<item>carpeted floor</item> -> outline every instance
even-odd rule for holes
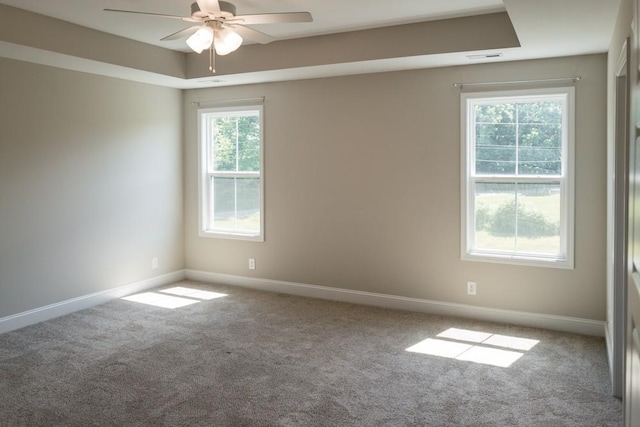
[[[180,282],[179,302],[199,301],[173,310],[128,300],[119,300],[0,336],[0,425],[5,426],[498,426],[622,426],[622,405],[610,392],[604,340],[600,338],[318,300],[194,282]],[[173,294],[158,292],[149,295],[161,304],[171,304]],[[184,288],[208,291],[198,294]]]

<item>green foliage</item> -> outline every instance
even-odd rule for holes
[[[492,217],[491,212],[486,208],[477,208],[475,215],[475,222],[476,230],[481,230],[486,229]]]
[[[260,171],[260,140],[259,117],[256,115],[244,115],[242,116],[232,115],[215,118],[214,125],[214,171]]]
[[[512,236],[517,235],[522,237],[535,238],[558,235],[559,229],[558,225],[547,220],[544,215],[538,212],[528,210],[523,206],[518,206],[516,212],[516,204],[513,200],[501,205],[492,213],[484,209],[479,209],[476,213],[476,229],[481,230],[486,229],[491,235],[498,236]]]
[[[476,155],[476,173],[501,175],[508,174],[542,175],[561,174],[562,110],[559,101],[539,101],[537,102],[520,102],[490,103],[477,105],[475,111]]]

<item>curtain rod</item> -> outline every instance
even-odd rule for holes
[[[558,82],[563,81],[567,81],[576,82],[581,80],[582,76],[575,76],[573,77],[558,78],[540,79],[522,80],[506,81],[484,82],[475,82],[467,83],[459,82],[453,83],[453,87],[476,86],[494,85],[513,84],[538,83]]]
[[[260,97],[246,98],[241,98],[222,100],[215,100],[193,101],[191,105],[195,105],[199,106],[203,104],[213,105],[218,104],[238,103],[241,102],[258,102],[262,103],[265,101],[265,97],[264,96]]]

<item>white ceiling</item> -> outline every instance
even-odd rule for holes
[[[503,56],[491,61],[505,61],[599,53],[607,50],[615,22],[620,0],[269,0],[231,0],[237,6],[237,14],[307,11],[313,15],[313,23],[254,26],[259,30],[281,39],[289,39],[465,16],[478,15],[506,10],[522,46],[504,50]],[[189,16],[191,0],[0,0],[0,4],[22,9],[100,31],[181,52],[188,52],[183,40],[162,43],[161,38],[191,25],[179,20],[133,14],[107,13],[104,8],[122,9]],[[427,67],[469,64],[468,52],[453,52],[445,54],[417,56],[381,61],[367,61],[320,65],[299,70],[292,69],[225,77],[225,84],[239,84],[290,79]],[[73,64],[78,58],[53,59],[51,54],[32,47],[24,49],[0,40],[0,56],[39,62],[38,57],[50,65]],[[178,87],[202,87],[202,78],[199,84],[187,81],[179,82],[175,78],[162,80],[133,69],[131,79]],[[84,60],[83,65],[71,68],[109,75],[111,66],[104,66],[101,71],[93,70],[101,65]],[[126,78],[129,71],[120,69],[111,74]]]

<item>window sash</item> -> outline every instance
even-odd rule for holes
[[[565,179],[549,178],[542,180],[529,177],[512,179],[501,177],[498,179],[491,179],[483,178],[477,179],[471,178],[469,182],[469,196],[467,216],[468,220],[467,234],[468,252],[474,255],[480,255],[487,254],[500,256],[534,258],[549,260],[567,261],[567,237],[567,187]],[[518,196],[522,190],[518,190],[518,184],[558,184],[559,190],[559,245],[558,252],[554,254],[521,249],[517,249],[519,239],[526,238],[523,234],[518,234],[518,224],[522,224],[516,214],[515,218],[516,230],[514,234],[516,250],[502,250],[494,248],[478,248],[476,232],[477,228],[477,221],[476,209],[478,205],[476,194],[477,184],[514,184],[515,210],[522,208]]]
[[[239,213],[244,212],[257,210],[258,222],[262,215],[260,208],[261,191],[259,175],[247,176],[247,173],[240,176],[232,176],[229,174],[210,174],[209,181],[209,194],[210,200],[216,200],[216,178],[221,178],[224,180],[232,180],[233,195],[230,200],[226,200],[227,204],[232,204],[234,208],[230,209],[227,205],[227,209],[217,208],[215,203],[210,203],[208,206],[209,211],[207,220],[209,229],[213,232],[237,234],[243,234],[257,236],[260,232],[260,224],[258,223],[256,228],[255,219],[248,219]],[[251,198],[251,188],[248,188],[250,194],[240,192],[242,185],[236,180],[257,180],[258,187],[257,189],[258,197],[257,203],[250,203],[256,201]],[[216,217],[225,212],[228,214],[220,218]]]
[[[568,131],[569,133],[567,112],[569,108],[567,93],[557,93],[544,94],[516,95],[508,95],[484,97],[470,97],[466,99],[466,103],[464,115],[467,117],[466,126],[462,133],[467,135],[468,153],[469,161],[467,168],[470,176],[531,176],[535,177],[560,176],[565,175],[567,170],[568,151],[568,144],[565,142],[569,139]],[[536,103],[543,102],[552,100],[560,103],[562,112],[561,123],[561,146],[560,148],[561,174],[528,174],[520,173],[519,169],[520,163],[519,158],[520,148],[525,147],[520,145],[518,129],[515,134],[516,140],[516,145],[507,147],[513,147],[515,155],[515,173],[509,174],[485,174],[477,172],[477,160],[476,156],[477,150],[477,131],[476,124],[485,122],[477,122],[476,107],[483,105],[517,104]],[[517,118],[513,126],[523,125]]]

